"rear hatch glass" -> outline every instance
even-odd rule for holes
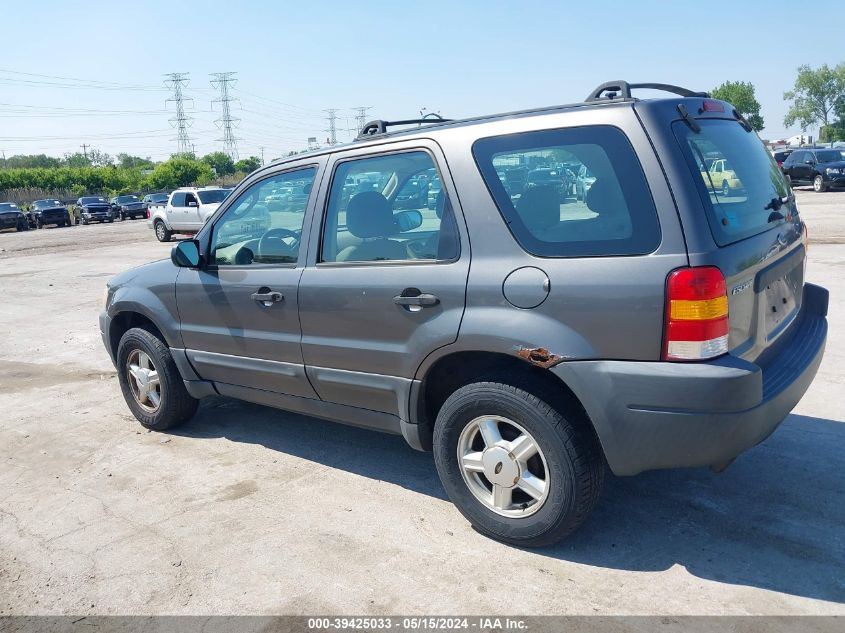
[[[683,121],[673,122],[673,132],[681,147],[697,187],[716,243],[720,247],[713,260],[726,276],[730,324],[729,347],[734,354],[753,360],[762,354],[788,327],[800,310],[802,300],[805,252],[803,246],[801,225],[793,195],[773,157],[765,148],[757,135],[747,131],[734,119],[695,119],[701,131],[696,131]]]
[[[767,230],[775,223],[785,220],[786,209],[780,209],[790,191],[781,171],[756,134],[747,132],[737,121],[717,119],[699,120],[700,131],[696,132],[681,120],[673,123],[673,131],[681,145],[688,163],[695,176],[716,242],[722,246]]]

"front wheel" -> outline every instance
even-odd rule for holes
[[[822,175],[816,175],[813,182],[813,187],[814,191],[818,193],[825,192],[827,189],[827,185],[824,181]]]
[[[191,418],[197,410],[198,401],[189,395],[167,346],[148,330],[141,328],[132,328],[121,337],[117,352],[117,363],[120,386],[127,404],[134,415],[144,427],[154,430],[165,430],[178,425]]]
[[[172,233],[166,226],[162,220],[156,220],[154,227],[156,236],[159,242],[169,242],[171,238]]]
[[[726,179],[722,184],[722,193],[723,197],[729,197],[731,194],[731,189],[730,185]]]
[[[511,385],[497,382],[481,382],[464,386],[453,393],[442,406],[435,424],[433,446],[437,470],[449,498],[478,531],[497,540],[520,546],[542,546],[555,543],[575,530],[586,519],[599,497],[603,485],[605,465],[598,441],[583,414],[576,411],[560,411],[530,392]]]

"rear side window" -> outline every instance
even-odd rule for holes
[[[174,192],[171,198],[170,203],[172,207],[182,207],[186,206],[186,192]]]
[[[696,132],[682,121],[673,122],[673,131],[680,144],[701,196],[716,243],[723,246],[762,232],[784,221],[788,211],[795,208],[781,207],[781,201],[785,201],[789,190],[782,173],[776,162],[756,134],[746,131],[736,120],[699,120],[700,132]],[[796,152],[790,156],[790,164],[800,160],[804,152]]]
[[[498,208],[515,238],[523,248],[532,254],[545,257],[579,257],[647,254],[655,250],[660,242],[660,230],[656,210],[640,164],[628,139],[618,128],[607,126],[583,127],[522,133],[478,140],[472,148],[475,160]]]

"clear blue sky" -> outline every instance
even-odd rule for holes
[[[169,130],[162,76],[169,72],[190,72],[192,135],[199,155],[221,148],[212,110],[209,72],[237,71],[235,115],[241,117],[239,155],[257,154],[263,144],[268,159],[305,146],[307,136],[327,138],[324,108],[339,108],[341,128],[354,126],[352,106],[372,106],[368,118],[406,118],[424,107],[454,117],[579,101],[597,84],[610,79],[674,83],[695,89],[710,89],[727,79],[753,81],[766,123],[765,138],[781,138],[798,130],[784,130],[782,93],[791,87],[798,64],[835,64],[845,59],[841,37],[819,37],[825,27],[795,14],[795,4],[780,0],[744,2],[654,2],[650,1],[528,2],[519,1],[415,2],[283,2],[148,0],[132,2],[7,2],[3,9],[3,51],[0,62],[0,146],[7,154],[43,152],[59,156],[86,143],[114,155],[121,151],[161,159],[176,149],[173,132]],[[11,73],[7,71],[108,82],[101,85]],[[803,26],[809,31],[805,39],[796,31]]]

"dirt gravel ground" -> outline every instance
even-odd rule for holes
[[[143,221],[0,235],[0,414],[0,614],[724,614],[845,614],[845,404],[845,193],[797,193],[811,238],[808,278],[831,289],[830,332],[827,353],[817,379],[797,409],[771,438],[742,456],[722,475],[703,469],[647,473],[633,478],[611,478],[597,511],[575,536],[555,547],[532,552],[502,545],[478,536],[445,498],[430,455],[414,452],[398,438],[220,398],[204,401],[196,418],[174,434],[149,433],[137,424],[122,400],[114,370],[101,343],[97,322],[105,280],[123,269],[167,255],[171,246],[157,243]]]

